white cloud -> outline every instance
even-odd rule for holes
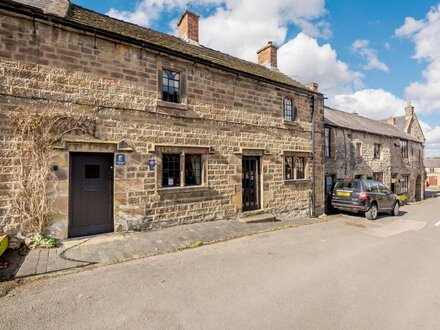
[[[427,61],[427,65],[422,74],[423,78],[421,81],[412,82],[406,89],[406,96],[411,99],[416,99],[420,104],[420,112],[425,113],[440,112],[440,100],[439,96],[440,84],[440,43],[437,41],[440,34],[440,4],[430,10],[424,19],[420,20],[416,20],[410,16],[405,19],[405,24],[395,31],[396,36],[408,38],[414,42],[415,46],[415,53],[414,58],[420,61]]]
[[[363,89],[350,94],[339,94],[334,96],[330,101],[330,105],[338,109],[349,111],[355,111],[364,116],[380,120],[388,117],[401,115],[404,113],[405,101],[382,89]]]
[[[369,47],[369,41],[367,40],[357,39],[359,40],[354,41],[352,45],[352,51],[358,54],[367,61],[367,64],[362,67],[366,70],[370,70],[375,69],[380,70],[385,72],[389,72],[389,69],[387,65],[379,60],[377,55],[377,51]]]
[[[310,37],[303,33],[299,33],[295,38],[289,41],[280,48],[278,53],[279,57],[278,63],[281,71],[304,83],[315,82],[319,84],[322,91],[330,92],[335,89],[351,89],[353,85],[360,85],[361,74],[350,70],[347,64],[338,60],[336,51],[329,44],[319,45],[316,39]]]
[[[212,15],[200,18],[200,43],[205,46],[222,51],[241,58],[253,61],[257,58],[256,51],[271,41],[280,45],[285,41],[289,25],[294,24],[310,36],[327,38],[332,34],[329,23],[321,19],[326,14],[325,5],[325,0],[256,0],[252,1],[232,0],[200,0],[195,2],[193,10],[197,12],[199,8],[208,7],[213,9]],[[112,8],[107,14],[114,17],[140,25],[150,27],[157,23],[165,12],[170,12],[174,10],[181,12],[186,8],[187,0],[143,0],[137,3],[134,11],[119,11]]]

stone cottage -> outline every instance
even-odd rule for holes
[[[55,202],[46,231],[50,235],[62,238],[117,231],[145,230],[190,223],[223,219],[235,219],[262,212],[273,215],[321,215],[324,207],[323,106],[323,95],[317,92],[317,84],[305,86],[277,70],[277,48],[271,42],[258,51],[258,63],[251,63],[199,45],[198,15],[186,11],[179,22],[179,38],[131,24],[79,7],[66,0],[22,0],[0,2],[0,119],[0,163],[0,231],[12,235],[29,235],[21,228],[19,216],[8,215],[8,206],[16,185],[10,174],[17,165],[15,160],[7,157],[3,150],[14,148],[10,116],[18,109],[44,109],[49,106],[72,115],[80,114],[88,120],[84,129],[69,132],[53,145],[57,153],[50,168],[59,181],[53,193]]]
[[[411,124],[404,124],[411,129],[402,129],[391,120],[383,121],[375,120],[361,116],[356,113],[350,113],[334,109],[329,107],[325,107],[324,149],[325,159],[325,183],[327,193],[336,178],[371,178],[381,181],[393,191],[398,194],[406,194],[408,201],[422,200],[424,193],[425,172],[423,164],[424,154],[424,137],[413,108],[409,102],[407,107],[405,120]]]

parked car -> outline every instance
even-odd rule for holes
[[[375,220],[379,213],[389,213],[395,216],[399,215],[400,202],[397,195],[391,192],[383,183],[374,180],[358,179],[337,179],[332,192],[331,204],[333,208],[357,213],[364,212],[367,219],[371,220]]]

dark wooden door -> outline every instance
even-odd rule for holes
[[[243,157],[243,177],[242,181],[243,193],[243,210],[246,211],[258,209],[260,208],[259,187],[259,157]]]
[[[70,163],[70,206],[69,237],[74,237],[109,232],[113,232],[113,154],[72,153],[71,152]]]

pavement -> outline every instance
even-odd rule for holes
[[[30,250],[15,276],[15,280],[37,275],[45,275],[69,271],[75,271],[83,268],[98,267],[110,264],[182,250],[201,243],[207,244],[244,236],[266,231],[311,224],[325,221],[325,218],[281,218],[281,221],[261,223],[244,223],[237,221],[220,221],[201,223],[172,227],[156,231],[125,233],[113,233],[62,241],[60,247],[51,249],[41,248]]]
[[[63,275],[25,281],[0,300],[1,311],[0,329],[192,329],[437,329],[440,322],[440,262],[440,192],[435,192],[430,200],[403,207],[399,217],[381,216],[375,221],[370,221],[361,216],[345,214],[330,217],[329,221],[282,230],[272,231],[173,253],[164,254]]]

